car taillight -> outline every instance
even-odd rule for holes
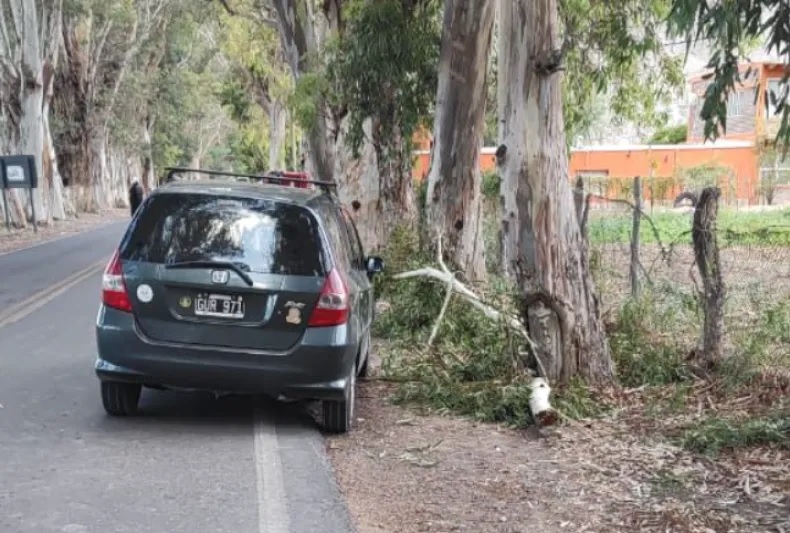
[[[337,269],[333,269],[328,275],[326,279],[315,308],[313,311],[308,324],[311,327],[319,327],[334,326],[343,324],[348,320],[349,312],[349,297],[347,285]]]
[[[116,251],[111,259],[108,263],[103,274],[102,283],[102,301],[104,305],[111,308],[127,312],[132,312],[131,304],[123,277],[122,265],[120,259],[118,251]]]

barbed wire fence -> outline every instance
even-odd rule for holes
[[[628,300],[649,299],[662,318],[653,322],[655,336],[670,338],[691,352],[701,348],[706,315],[710,318],[711,310],[705,304],[706,284],[699,267],[700,252],[712,253],[711,246],[715,245],[717,266],[710,264],[706,274],[720,273],[723,284],[721,302],[723,355],[753,355],[761,365],[790,370],[790,206],[733,207],[723,198],[720,206],[721,189],[713,187],[715,193],[713,218],[708,233],[697,223],[698,239],[693,238],[695,212],[700,217],[704,205],[675,207],[649,200],[652,185],[637,176],[623,190],[626,194],[608,196],[584,189],[584,180],[576,181],[576,207],[584,231],[588,238],[591,263],[606,314],[611,320]],[[708,242],[695,248],[694,241],[699,239]]]

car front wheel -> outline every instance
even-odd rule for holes
[[[324,428],[331,433],[341,434],[349,431],[352,425],[354,413],[356,378],[356,365],[353,366],[347,383],[343,401],[332,401],[328,400],[324,401],[322,406],[323,414]]]
[[[101,381],[101,392],[103,407],[108,414],[115,416],[128,416],[133,415],[137,412],[138,404],[141,392],[141,385],[109,381]]]

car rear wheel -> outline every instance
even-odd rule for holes
[[[345,392],[345,398],[340,401],[324,401],[322,406],[323,414],[324,428],[328,431],[332,433],[340,434],[348,432],[351,428],[354,414],[356,378],[356,366],[354,365],[348,380]]]
[[[137,411],[139,399],[141,392],[141,385],[109,381],[101,381],[101,392],[103,407],[108,414],[115,416],[127,416],[134,415]]]

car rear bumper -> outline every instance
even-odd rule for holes
[[[96,332],[98,355],[94,368],[99,379],[120,381],[176,388],[204,390],[232,393],[266,394],[275,397],[283,396],[292,399],[318,399],[339,400],[343,398],[347,380],[356,359],[357,347],[350,337],[348,327],[307,329],[300,343],[287,353],[269,353],[257,351],[230,350],[223,348],[158,343],[142,336],[135,326],[132,315],[101,306],[97,320]]]

